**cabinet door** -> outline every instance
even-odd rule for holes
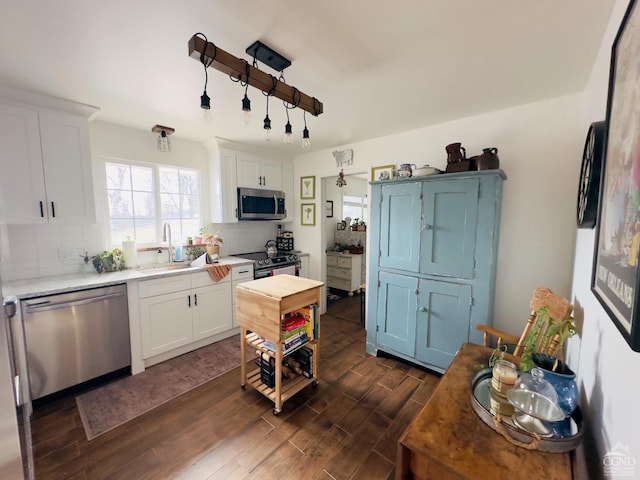
[[[434,182],[425,182],[423,192],[423,200],[424,224],[422,230],[422,249],[420,257],[420,273],[469,279],[473,278],[479,186],[479,182],[476,178],[464,180],[449,180]]]
[[[233,320],[231,282],[227,282],[222,284],[196,288],[192,290],[192,306],[194,333],[194,340],[199,340],[231,329]]]
[[[270,160],[262,160],[261,163],[262,187],[271,190],[283,191],[283,170],[281,162]]]
[[[209,179],[211,203],[212,207],[212,221],[215,223],[234,223],[238,222],[237,215],[237,176],[236,153],[226,149],[222,149],[214,152],[210,161],[210,174]]]
[[[471,286],[430,280],[420,280],[419,285],[417,326],[416,333],[416,358],[442,371],[446,369],[462,344],[468,340],[469,336],[471,304]]]
[[[53,223],[63,223],[86,224],[95,222],[95,216],[94,195],[87,120],[73,115],[40,113],[39,118],[45,181],[47,197],[47,206],[49,213],[49,221]]]
[[[379,265],[384,268],[394,268],[418,273],[420,258],[420,243],[421,211],[422,205],[421,201],[422,183],[411,183],[409,184],[386,185],[382,187],[380,215],[381,232],[380,237],[380,250]]]
[[[47,223],[45,188],[39,130],[38,116],[36,111],[5,105],[0,105],[0,167],[1,171],[0,180],[0,194],[2,209],[0,213],[0,220],[9,224],[26,223]]]
[[[412,357],[415,351],[416,317],[418,298],[418,278],[381,272],[379,278],[377,309],[376,315],[377,343],[382,350],[392,350]]]
[[[192,313],[193,301],[189,291],[184,290],[178,292],[140,299],[140,311],[142,335],[143,357],[145,359],[187,344],[193,342],[193,330]]]
[[[246,155],[247,154],[237,153],[237,181],[238,187],[262,188],[262,184],[261,171],[259,161],[257,158]]]

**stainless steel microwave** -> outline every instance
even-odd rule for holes
[[[285,193],[280,191],[257,189],[238,187],[238,220],[277,220],[284,219],[286,215],[285,204]]]

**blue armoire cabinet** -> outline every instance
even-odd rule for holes
[[[437,175],[371,183],[370,214],[370,259],[368,267],[367,330],[367,352],[375,355],[380,350],[440,372],[445,370],[462,344],[467,341],[482,343],[481,334],[474,328],[479,324],[492,324],[496,266],[503,181],[507,178],[502,170],[480,171]]]

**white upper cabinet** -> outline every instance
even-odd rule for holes
[[[276,160],[265,158],[224,146],[220,147],[214,142],[208,142],[204,144],[210,155],[210,164],[211,221],[215,223],[233,223],[238,222],[237,213],[238,205],[237,188],[241,187],[285,191],[287,217],[279,222],[281,223],[293,220],[293,170],[290,164]]]
[[[2,202],[2,219],[9,224],[55,223],[82,224],[95,223],[95,209],[87,118],[62,112],[41,111],[37,109],[0,103],[0,167],[3,173],[0,177],[0,198]]]
[[[274,160],[263,159],[242,153],[238,153],[237,158],[237,179],[239,187],[244,187],[282,191],[283,190],[282,163]]]

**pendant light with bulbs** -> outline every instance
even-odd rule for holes
[[[251,104],[248,95],[248,86],[250,85],[262,91],[267,97],[267,112],[263,122],[263,135],[267,142],[271,136],[271,121],[268,114],[269,97],[274,96],[282,100],[285,105],[287,116],[284,142],[288,144],[293,143],[292,128],[289,118],[288,109],[301,108],[305,113],[302,147],[306,149],[310,148],[311,144],[309,133],[306,123],[306,111],[317,117],[323,112],[323,105],[317,98],[309,96],[301,92],[295,87],[287,85],[282,74],[283,70],[291,65],[291,61],[261,42],[256,41],[246,49],[246,53],[253,57],[253,65],[249,64],[246,60],[238,58],[210,43],[204,34],[198,32],[188,41],[189,56],[199,60],[205,69],[205,86],[200,105],[204,118],[211,119],[211,108],[210,99],[206,92],[207,80],[207,68],[212,67],[228,75],[233,81],[241,83],[245,90],[242,100],[242,119],[245,124],[250,123]],[[279,79],[260,70],[257,65],[258,60],[281,74]]]

